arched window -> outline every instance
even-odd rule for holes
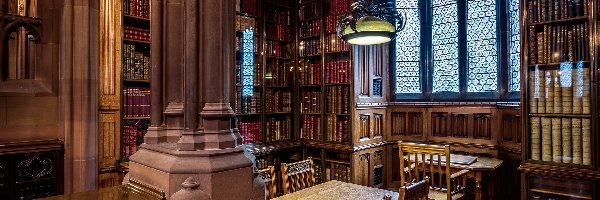
[[[37,50],[36,44],[40,39],[38,27],[42,22],[37,18],[37,0],[12,0],[7,2],[0,12],[4,13],[1,25],[2,29],[2,46],[0,64],[1,69],[0,74],[0,80],[4,81],[6,80],[35,79],[36,55]]]

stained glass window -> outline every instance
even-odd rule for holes
[[[254,29],[247,29],[243,32],[242,55],[242,69],[243,67],[242,74],[243,74],[242,79],[242,96],[252,96],[254,92],[254,52]]]
[[[510,36],[509,49],[510,58],[509,60],[510,64],[509,75],[509,91],[520,91],[520,37],[519,6],[519,0],[510,0],[509,11],[509,38]]]
[[[433,92],[459,92],[459,77],[458,48],[458,28],[457,5],[456,0],[433,0],[432,9],[433,13],[432,30],[433,62]]]
[[[419,9],[418,0],[396,0],[396,7],[401,14],[405,17],[405,28],[401,31],[397,33],[396,40],[396,93],[421,93],[420,72],[420,41],[421,21],[419,13]]]
[[[497,91],[498,85],[498,71],[496,24],[496,4],[495,0],[468,0],[467,27],[468,75],[467,92],[492,92]]]

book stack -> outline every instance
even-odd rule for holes
[[[279,24],[280,25],[284,25],[288,26],[291,25],[291,19],[290,11],[288,10],[279,10],[276,8],[269,8],[266,13],[266,19],[271,23]]]
[[[266,26],[267,34],[267,38],[272,40],[276,40],[288,42],[291,41],[292,37],[291,39],[292,34],[291,33],[291,29],[283,25],[268,25],[270,26]]]
[[[336,83],[349,83],[350,81],[350,76],[351,68],[350,61],[348,60],[338,60],[336,61],[332,61],[328,62],[327,61],[325,73],[326,71],[326,82],[327,84]]]
[[[332,114],[349,114],[350,112],[350,108],[349,110],[350,104],[350,88],[346,86],[328,86],[326,89],[327,99],[326,97],[327,113]]]
[[[328,127],[326,136],[326,140],[328,141],[339,142],[344,143],[349,142],[349,133],[350,135],[349,125],[350,117],[348,116],[344,116],[328,115],[327,120],[327,127]]]
[[[579,62],[574,69],[570,62],[564,62],[557,68],[550,68],[546,70],[541,70],[537,68],[530,72],[530,91],[529,95],[530,99],[530,113],[559,114],[590,114],[590,67],[584,67],[583,62]]]
[[[146,87],[124,87],[123,92],[123,100],[124,104],[123,108],[124,110],[124,118],[150,117],[150,89]]]
[[[315,181],[316,184],[322,183],[322,177],[323,177],[322,173],[322,169],[319,161],[313,158],[314,163],[313,166]]]
[[[289,118],[281,118],[283,119],[275,118],[268,118],[266,124],[266,134],[267,142],[270,142],[274,141],[291,139],[290,129],[291,125],[291,119]]]
[[[560,163],[583,165],[591,165],[591,139],[590,124],[591,120],[587,118],[551,117],[531,117],[531,160],[537,160],[548,161]],[[541,119],[541,124],[539,123]]]
[[[350,177],[351,169],[349,164],[338,163],[334,162],[330,162],[330,164],[327,169],[326,171],[326,175],[329,179],[330,180],[336,180],[344,182],[348,182],[350,181]]]
[[[327,34],[338,32],[337,31],[337,24],[341,19],[345,15],[329,15],[326,17],[325,28]]]
[[[329,3],[329,14],[332,15],[337,15],[347,13],[350,7],[350,0],[330,0]]]
[[[326,51],[329,52],[345,52],[350,50],[350,45],[342,39],[340,38],[335,34],[331,34],[327,36],[326,37],[326,41],[328,41],[326,47]]]
[[[235,112],[237,113],[244,114],[251,114],[260,113],[261,111],[261,100],[259,91],[254,91],[253,95],[247,96],[242,95],[241,87],[238,87],[236,95],[237,95],[237,99],[238,101],[236,104],[236,108]]]
[[[566,26],[554,26],[544,25],[543,27],[539,27],[540,32],[536,32],[536,27],[532,26],[530,28],[529,38],[530,42],[529,43],[532,49],[529,53],[530,61],[529,59],[530,64],[547,63],[558,63],[562,61],[569,61],[574,62],[583,60],[585,61],[590,59],[589,48],[589,44],[590,40],[589,35],[589,26],[587,22],[582,22],[584,23]]]
[[[300,41],[299,47],[300,46],[299,50],[299,54],[301,57],[308,56],[318,55],[321,54],[321,43],[320,39],[312,39],[314,40],[310,40]]]
[[[291,92],[289,91],[271,90],[267,90],[266,95],[266,112],[276,113],[285,112],[291,112]]]
[[[284,42],[278,41],[266,41],[266,55],[271,57],[282,58],[291,58],[292,49],[293,45],[291,43],[286,45]]]
[[[312,2],[307,4],[303,4],[300,6],[299,13],[299,20],[303,21],[306,20],[314,19],[320,17],[320,1],[314,1]]]
[[[136,45],[128,44],[123,44],[123,79],[130,80],[143,80],[148,81],[150,78],[149,74],[150,70],[150,57],[141,52],[136,51]]]
[[[124,32],[123,34],[125,39],[135,40],[142,41],[150,41],[150,30],[148,29],[139,28],[135,27],[125,26],[123,28]]]
[[[318,140],[320,139],[321,127],[320,125],[321,119],[319,116],[313,115],[303,115],[302,118],[302,124],[300,132],[301,132],[301,138],[314,140]]]
[[[588,5],[587,0],[529,0],[527,4],[529,16],[528,21],[531,23],[543,22],[548,21],[566,19],[582,16],[588,16],[587,10]]]
[[[320,85],[321,83],[321,70],[321,64],[319,63],[313,63],[305,62],[300,66],[304,66],[298,70],[300,70],[300,83],[303,85]]]
[[[249,15],[256,16],[261,16],[261,5],[260,1],[254,0],[236,0],[236,12]]]
[[[123,11],[125,15],[144,18],[148,19],[150,15],[150,0],[123,0]]]
[[[311,37],[320,35],[321,27],[320,29],[321,25],[320,20],[313,20],[311,21],[305,21],[300,23],[299,30],[299,37],[303,38],[307,37]]]
[[[236,16],[236,25],[235,30],[238,31],[243,31],[247,29],[254,29],[256,34],[257,33],[259,32],[259,25],[255,18],[237,15]]]
[[[267,65],[266,74],[265,72],[266,84],[268,86],[279,86],[286,87],[291,85],[291,78],[292,62],[283,62],[279,60],[271,60]]]
[[[238,127],[240,134],[242,137],[242,141],[244,144],[253,143],[258,143],[262,141],[262,131],[261,122],[240,122],[244,120],[240,117],[238,123]]]
[[[320,101],[322,93],[318,91],[305,91],[302,93],[301,112],[307,114],[313,114],[320,113],[321,108]]]
[[[124,125],[123,127],[122,142],[123,147],[122,150],[122,157],[126,159],[127,159],[137,151],[137,147],[143,142],[143,138],[145,134],[144,131],[137,126],[133,125]]]

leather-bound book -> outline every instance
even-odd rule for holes
[[[529,105],[530,113],[538,113],[538,104],[539,94],[539,90],[537,90],[537,86],[535,84],[536,77],[535,75],[535,71],[529,71],[529,83],[528,81],[529,89]]]
[[[562,110],[563,106],[562,105],[562,99],[561,95],[563,93],[561,92],[562,88],[560,86],[560,71],[558,70],[552,70],[553,87],[553,112],[556,113],[563,113]]]
[[[552,161],[558,163],[562,162],[562,146],[561,119],[559,118],[552,118],[551,121],[551,128],[552,148]]]
[[[572,163],[573,160],[572,155],[572,119],[570,118],[562,118],[562,162],[565,163]]]
[[[591,144],[591,120],[588,118],[583,118],[582,121],[582,164],[585,165],[591,165],[592,151]]]
[[[551,119],[546,117],[542,117],[541,120],[541,136],[542,146],[541,144],[542,160],[545,161],[552,161],[552,128]]]
[[[579,118],[573,118],[572,121],[572,130],[571,128],[572,134],[572,150],[573,164],[582,164],[583,153],[582,146],[582,132],[581,126],[582,120]]]
[[[540,122],[540,118],[538,117],[532,117],[530,122],[531,124],[531,128],[530,126],[531,132],[531,159],[536,160],[540,160],[541,151],[540,150],[540,141],[541,137]]]
[[[554,113],[554,88],[553,75],[552,77],[553,71],[551,70],[546,70],[544,79],[545,81],[544,88],[545,108],[545,113]]]

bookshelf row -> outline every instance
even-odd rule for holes
[[[549,21],[556,20],[561,20],[584,16],[588,16],[588,5],[589,5],[587,0],[527,0],[527,6],[529,15],[528,19],[527,19],[529,23],[536,23]]]
[[[557,163],[562,163],[580,165],[591,165],[592,151],[591,144],[591,119],[587,118],[557,117],[530,117],[531,137],[531,159],[536,160]]]
[[[529,98],[530,114],[544,113],[551,114],[590,114],[591,110],[590,89],[591,91],[590,78],[590,68],[585,68],[580,65],[576,65],[574,69],[571,62],[566,62],[559,67],[562,69],[546,70],[540,70],[537,68],[529,72]]]
[[[586,61],[590,59],[589,42],[589,26],[587,22],[582,22],[584,23],[565,26],[553,26],[545,25],[539,28],[532,26],[529,27],[529,45],[530,49],[529,54],[529,64],[531,65],[541,63],[558,63],[562,61]]]

